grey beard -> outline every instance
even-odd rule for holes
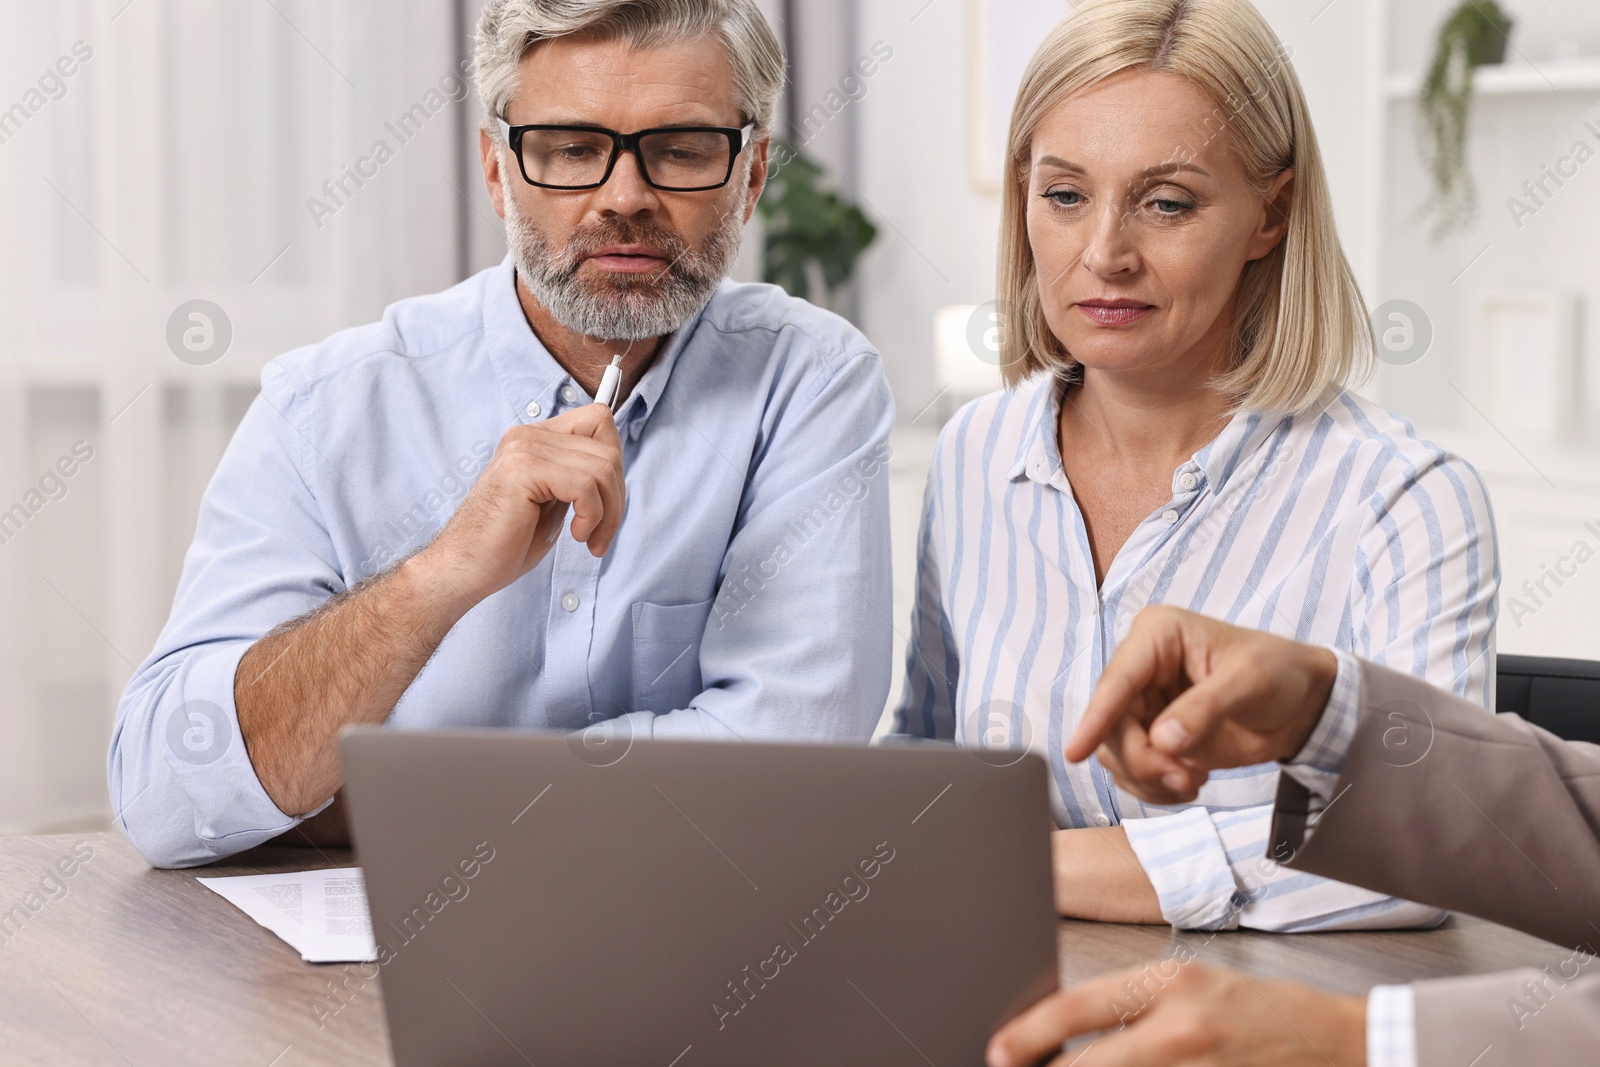
[[[505,218],[507,239],[524,282],[541,305],[562,325],[577,333],[602,340],[635,341],[663,336],[674,332],[704,307],[737,258],[742,240],[742,212],[729,212],[699,250],[690,249],[678,234],[650,222],[638,223],[622,220],[576,234],[559,250],[522,215],[507,189]],[[663,270],[640,275],[617,275],[596,281],[578,277],[586,257],[606,245],[645,242],[664,250],[671,264]]]

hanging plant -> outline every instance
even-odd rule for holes
[[[1475,66],[1502,62],[1512,21],[1493,0],[1464,0],[1439,27],[1435,51],[1423,83],[1420,98],[1420,151],[1431,178],[1435,198],[1429,207],[1436,217],[1434,231],[1435,238],[1470,221],[1475,213],[1474,185],[1466,161],[1466,146]]]
[[[824,170],[789,145],[775,144],[772,149],[773,169],[757,207],[764,221],[763,280],[784,288],[794,296],[812,298],[815,278],[830,297],[849,280],[861,253],[875,238],[878,230],[859,208],[823,186]]]

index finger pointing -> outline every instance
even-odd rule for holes
[[[1155,642],[1137,639],[1136,627],[1116,650],[1106,667],[1066,748],[1066,759],[1076,763],[1088,758],[1106,739],[1116,721],[1129,714],[1138,696],[1155,681],[1161,663]]]

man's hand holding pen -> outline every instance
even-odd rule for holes
[[[544,560],[572,512],[571,534],[596,556],[603,556],[615,539],[626,505],[621,442],[609,405],[597,401],[535,424],[514,426],[503,435],[490,461],[450,521],[416,559],[433,571],[452,593],[475,604],[521,577]]]

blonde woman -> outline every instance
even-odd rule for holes
[[[1471,466],[1416,435],[1410,424],[1347,390],[1369,368],[1372,346],[1362,299],[1338,242],[1324,170],[1302,91],[1277,38],[1248,0],[1105,0],[1079,10],[1045,39],[1023,77],[1009,133],[999,272],[1006,391],[970,403],[944,428],[928,481],[907,672],[896,730],[983,748],[1030,747],[1046,756],[1052,775],[1058,908],[1066,915],[1096,920],[1287,931],[1433,925],[1442,912],[1280,868],[1266,846],[1278,771],[1273,763],[1213,777],[1193,805],[1149,805],[1118,789],[1098,763],[1067,764],[1062,749],[1100,673],[1137,610],[1165,603],[1378,661],[1491,707],[1498,567],[1489,498]],[[1425,758],[1426,738],[1395,737],[1389,760]]]

